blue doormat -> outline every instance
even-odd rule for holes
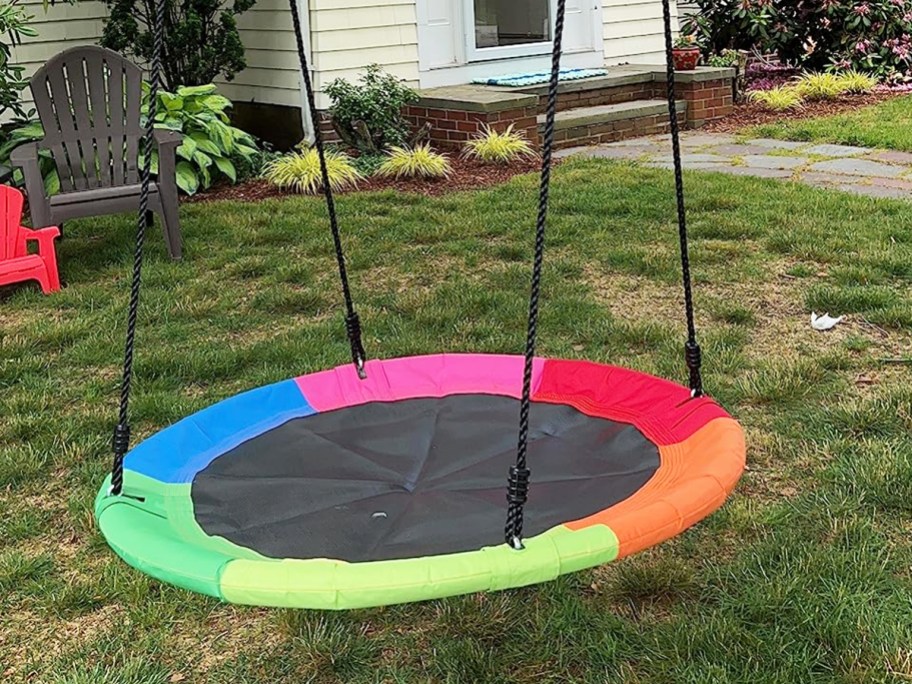
[[[483,78],[472,80],[473,84],[489,85],[511,87],[522,87],[540,84],[549,82],[551,75],[547,72],[536,73],[514,74],[491,78]],[[559,81],[567,81],[604,76],[608,75],[608,71],[604,69],[566,69],[560,71]]]

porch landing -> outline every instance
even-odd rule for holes
[[[664,101],[666,80],[664,67],[652,65],[626,65],[609,68],[609,75],[563,82],[559,86],[556,146],[560,148],[588,144],[608,143],[632,137],[662,133],[668,126],[667,106]],[[516,88],[484,85],[460,85],[421,90],[421,100],[406,111],[415,127],[429,127],[432,141],[442,147],[457,147],[488,126],[501,130],[511,125],[536,143],[540,142],[547,100],[548,84]],[[731,113],[734,70],[703,67],[691,72],[676,72],[679,93],[678,115],[684,127],[695,128]]]

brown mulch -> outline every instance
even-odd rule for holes
[[[876,104],[895,97],[910,94],[901,92],[879,92],[863,95],[847,95],[831,100],[806,102],[802,108],[783,112],[771,111],[759,104],[749,102],[737,104],[732,114],[722,119],[708,124],[700,130],[709,132],[732,133],[751,126],[834,115],[852,111],[862,107]]]
[[[360,192],[391,190],[421,194],[427,196],[437,196],[454,192],[486,188],[505,183],[516,175],[539,172],[541,161],[534,159],[521,160],[510,164],[487,164],[451,156],[452,172],[446,179],[403,179],[372,177],[360,182],[356,188],[350,188],[336,194]],[[290,196],[294,193],[281,190],[260,178],[235,185],[220,184],[183,201],[196,202],[231,200],[255,202],[269,198]]]

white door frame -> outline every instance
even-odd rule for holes
[[[467,52],[468,38],[474,39],[474,22],[467,4],[470,0],[448,0],[452,19],[453,59],[444,63],[431,61],[428,37],[423,36],[422,25],[428,24],[428,0],[415,0],[419,26],[418,30],[420,87],[427,88],[465,83],[477,78],[487,78],[520,72],[546,70],[550,63],[548,56],[554,47],[552,42],[534,44],[542,49],[535,54],[512,56],[499,52],[481,61],[470,61]],[[579,0],[578,4],[584,9],[589,8],[593,17],[590,39],[591,46],[565,49],[562,64],[564,68],[599,68],[605,65],[604,46],[604,32],[602,16],[604,0]],[[508,51],[515,46],[506,46]]]

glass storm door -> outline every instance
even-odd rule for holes
[[[553,0],[463,0],[467,3],[466,20],[467,38],[466,53],[469,61],[477,61],[543,54],[549,52],[552,48]]]

